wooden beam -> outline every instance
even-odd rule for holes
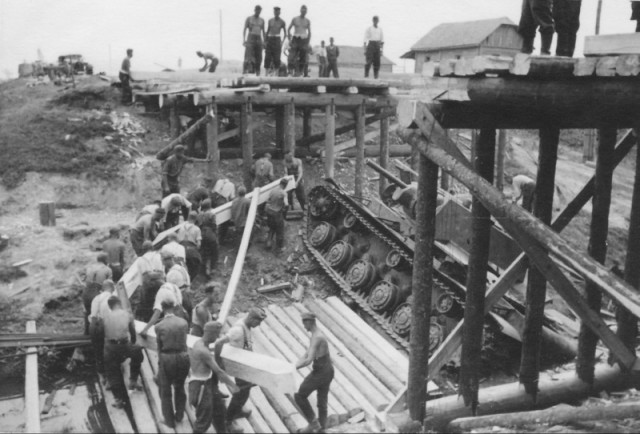
[[[181,128],[180,125],[180,119],[178,115],[177,109],[177,105],[174,101],[170,106],[169,111],[169,115],[170,133],[171,137],[175,139],[179,137]]]
[[[257,86],[263,84],[267,84],[272,88],[282,88],[303,87],[324,86],[327,88],[344,88],[352,86],[360,87],[370,89],[386,89],[392,86],[398,87],[403,84],[398,81],[383,80],[336,78],[281,77],[242,77],[241,82],[243,86]]]
[[[253,135],[249,127],[252,123],[252,107],[250,99],[249,99],[241,106],[240,119],[240,134],[243,159],[243,179],[245,187],[248,191],[252,189],[252,178],[251,169],[253,165]]]
[[[640,54],[633,54],[629,55],[623,55],[618,57],[615,70],[616,70],[616,75],[623,76],[637,76],[640,72]]]
[[[295,106],[293,102],[290,102],[285,108],[285,112],[284,147],[284,152],[295,152],[295,138],[296,134],[295,127],[296,129],[295,114]]]
[[[254,107],[260,108],[280,106],[290,104],[292,99],[297,107],[324,108],[333,99],[336,106],[342,109],[353,109],[363,103],[369,109],[374,109],[394,106],[396,100],[394,96],[380,95],[366,95],[360,94],[354,95],[338,93],[329,93],[320,94],[313,92],[297,92],[293,93],[277,92],[262,93],[251,94]],[[243,103],[247,96],[240,94],[221,94],[215,91],[204,91],[199,93],[199,97],[196,106],[205,105],[205,101],[210,101],[214,96],[219,106],[237,106]]]
[[[527,392],[535,398],[540,368],[540,354],[542,346],[542,330],[544,319],[544,311],[546,300],[546,287],[547,283],[542,272],[536,268],[530,268],[528,277],[525,306],[525,319],[522,334],[522,342],[520,372],[519,377]],[[538,168],[533,207],[533,214],[544,224],[550,224],[552,217],[557,155],[558,149],[560,130],[551,126],[539,131],[539,145]]]
[[[356,197],[362,198],[364,191],[364,178],[365,174],[364,165],[365,130],[365,110],[364,105],[360,105],[356,109],[354,113],[356,120],[355,138],[356,140],[356,151],[354,193]]]
[[[437,146],[429,146],[419,140],[418,145],[423,152],[443,169],[447,171],[470,190],[473,195],[479,198],[533,261],[570,306],[584,321],[589,323],[605,344],[615,352],[622,364],[628,368],[633,367],[636,360],[635,356],[619,341],[598,315],[589,308],[584,300],[565,275],[547,255],[541,246],[545,246],[551,253],[564,260],[571,259],[568,264],[578,268],[581,273],[588,274],[588,278],[599,283],[600,287],[613,298],[622,301],[634,314],[640,309],[637,301],[638,295],[634,293],[621,281],[598,263],[589,258],[581,258],[579,254],[571,250],[563,239],[528,213],[520,209],[517,205],[506,203],[503,196],[482,178],[473,172]],[[594,268],[586,268],[584,264]]]
[[[248,212],[246,223],[241,242],[239,247],[234,266],[220,310],[218,316],[218,321],[224,324],[228,316],[243,269],[244,262],[256,216],[260,188],[253,189],[253,194]]]
[[[208,167],[209,176],[215,173],[218,173],[220,156],[218,145],[219,140],[218,135],[218,123],[217,106],[214,101],[207,107],[207,111],[210,115],[211,119],[207,124],[207,147],[210,160]]]
[[[25,401],[24,405],[25,413],[25,432],[36,433],[41,433],[40,418],[40,401],[39,392],[38,369],[38,356],[36,347],[27,347],[27,352],[25,366]],[[36,322],[31,320],[26,323],[26,333],[36,333]]]
[[[164,147],[156,154],[156,159],[163,160],[170,156],[172,150],[176,146],[183,143],[191,137],[196,134],[200,127],[209,123],[212,118],[210,113],[208,112],[184,132]]]
[[[385,171],[388,167],[389,161],[389,138],[390,122],[388,117],[384,117],[380,122],[380,153],[378,159],[379,164]],[[379,185],[379,196],[382,197],[383,193],[387,186],[387,183],[385,179],[381,178]]]
[[[475,74],[501,74],[508,73],[513,60],[512,56],[494,55],[482,55],[480,56],[475,56],[472,60],[472,69]]]
[[[285,122],[286,106],[279,106],[274,109],[275,111],[275,132],[276,144],[278,148],[284,151],[285,147]]]
[[[593,35],[585,37],[584,52],[584,56],[600,56],[613,55],[636,54],[640,54],[640,35],[636,33],[626,33],[624,34]]]
[[[604,264],[606,259],[609,212],[610,208],[613,171],[615,167],[613,156],[617,133],[615,129],[599,130],[599,137],[598,156],[596,165],[594,191],[588,252],[594,260]],[[589,383],[593,381],[595,362],[595,356],[598,337],[583,321],[580,328],[578,355],[576,362],[576,373],[584,381]],[[597,286],[588,281],[585,287],[586,298],[588,306],[597,312],[601,309],[602,295]]]
[[[416,211],[416,224],[415,245],[412,278],[411,332],[410,337],[409,373],[407,381],[407,400],[410,416],[413,420],[422,421],[425,415],[424,411],[427,395],[426,387],[428,376],[430,314],[432,304],[431,299],[433,288],[433,269],[435,228],[438,188],[437,184],[438,174],[438,167],[421,154],[419,164],[419,172]]]
[[[335,159],[335,154],[334,150],[335,144],[335,106],[333,103],[326,106],[325,131],[325,176],[332,179],[335,175],[334,171]]]
[[[509,70],[511,74],[515,75],[524,76],[535,78],[556,79],[562,77],[573,77],[575,67],[576,59],[566,57],[548,56],[533,56],[529,54],[517,53]]]
[[[312,120],[311,113],[311,109],[307,108],[306,108],[304,109],[303,110],[303,138],[307,138],[311,136],[312,129],[311,120]]]
[[[496,173],[494,183],[497,189],[502,192],[503,191],[504,177],[504,165],[506,148],[507,136],[507,131],[503,129],[498,131],[498,145],[496,151]]]
[[[491,215],[479,199],[474,197],[472,204],[472,231],[469,264],[467,273],[464,318],[466,326],[463,330],[460,376],[460,392],[466,405],[470,405],[474,414],[478,403],[478,393],[481,370],[481,356],[485,317],[484,310],[490,244],[491,222]],[[473,161],[475,170],[479,176],[491,183],[493,180],[496,131],[491,129],[482,129],[475,145],[477,158]]]

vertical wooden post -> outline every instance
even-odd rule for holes
[[[600,263],[605,264],[607,248],[608,222],[611,199],[612,178],[615,165],[614,158],[614,150],[617,132],[615,128],[599,129],[599,143],[595,174],[595,180],[589,243],[588,252],[591,257]],[[580,329],[576,367],[577,374],[580,379],[590,384],[593,382],[596,344],[600,338],[582,321]],[[601,308],[602,295],[599,288],[592,281],[587,281],[585,289],[587,302],[595,312],[599,312]]]
[[[312,118],[312,111],[310,108],[307,108],[303,109],[303,138],[307,138],[311,136],[312,128],[311,122]]]
[[[546,281],[542,273],[537,268],[533,267],[529,271],[526,298],[525,322],[522,337],[522,347],[520,373],[520,382],[524,385],[526,392],[536,398],[540,366],[540,357],[542,328],[544,316],[544,308],[546,297]],[[533,207],[533,214],[548,226],[551,222],[555,184],[555,177],[558,145],[559,139],[559,129],[552,127],[548,127],[539,131],[540,139],[539,148],[538,169]]]
[[[410,416],[413,420],[421,421],[425,418],[426,390],[428,374],[430,317],[431,298],[433,287],[433,246],[435,235],[435,225],[437,201],[437,192],[438,166],[420,153],[418,188],[416,208],[416,227],[414,261],[412,280],[412,307],[409,367],[407,393],[407,399]]]
[[[218,127],[217,106],[215,102],[215,98],[212,98],[212,104],[207,106],[207,112],[212,115],[212,119],[207,124],[206,130],[207,142],[208,156],[210,159],[208,166],[208,176],[218,172],[219,168],[219,161],[220,159],[218,143]]]
[[[280,150],[284,151],[285,145],[285,120],[286,106],[277,106],[275,109],[275,131],[276,139],[275,141],[277,146]]]
[[[295,156],[295,106],[292,98],[292,103],[286,105],[284,131],[284,149],[285,153],[289,151],[293,152]]]
[[[181,132],[180,121],[177,108],[177,103],[175,102],[171,104],[169,111],[169,115],[170,133],[172,138],[176,138],[179,137]]]
[[[245,103],[241,105],[240,124],[240,135],[243,159],[243,180],[247,191],[251,190],[252,182],[251,170],[253,163],[253,136],[251,132],[252,110],[251,100],[249,97]]]
[[[627,245],[627,250],[624,269],[624,280],[638,290],[640,287],[640,179],[640,152],[636,146],[636,170],[632,197]],[[617,334],[628,348],[635,353],[635,345],[637,333],[637,326],[638,320],[622,306],[618,305],[616,310],[617,328]],[[636,141],[638,139],[640,131],[636,130]]]
[[[365,171],[364,160],[364,148],[365,142],[364,138],[365,126],[365,113],[364,102],[355,109],[355,121],[356,125],[355,129],[356,151],[355,180],[354,193],[356,197],[363,197],[363,191]]]
[[[334,150],[335,146],[335,106],[332,100],[332,103],[326,106],[325,133],[325,176],[329,178],[334,178],[334,164],[335,154]]]
[[[491,222],[491,216],[489,212],[476,197],[472,199],[472,231],[470,253],[466,285],[466,297],[461,358],[460,379],[460,391],[466,405],[471,405],[474,415],[478,404],[478,394],[480,374],[482,339],[484,324],[484,312],[486,285],[486,277],[489,253]],[[494,129],[481,129],[477,142],[476,157],[474,164],[474,169],[479,175],[491,183],[494,171],[495,141],[496,133]]]
[[[380,120],[380,144],[379,165],[386,170],[388,170],[389,158],[389,117],[385,117]],[[379,183],[379,194],[382,198],[383,192],[387,186],[387,179],[381,176]]]
[[[470,157],[470,162],[473,164],[476,157],[476,144],[478,140],[478,130],[474,129],[472,130],[471,131],[471,136]]]
[[[39,202],[39,211],[40,221],[41,225],[46,226],[56,226],[55,206],[55,202]]]
[[[440,188],[446,191],[449,191],[450,183],[450,175],[443,171],[441,171],[440,176]],[[455,131],[453,130],[447,130],[447,136],[451,138],[453,141],[457,143],[457,140],[455,140]]]
[[[505,157],[507,136],[506,131],[502,129],[498,131],[498,144],[496,154],[496,170],[495,185],[498,190],[502,192],[504,185],[504,161]]]
[[[583,163],[589,161],[593,161],[595,154],[596,143],[596,139],[595,130],[589,129],[591,130],[587,130],[587,136],[585,141],[583,144]]]
[[[38,369],[38,356],[36,347],[27,347],[27,353],[25,365],[25,398],[24,411],[26,422],[25,427],[25,431],[31,433],[40,433],[40,417]],[[36,321],[28,321],[26,325],[26,333],[36,333]]]

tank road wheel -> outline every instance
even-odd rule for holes
[[[320,218],[329,220],[334,216],[338,209],[338,204],[330,194],[326,191],[324,187],[318,186],[310,190],[309,197],[310,211],[312,216],[316,218]]]
[[[450,318],[457,319],[461,319],[463,315],[463,309],[461,305],[457,302],[451,294],[445,292],[440,295],[436,300],[435,306],[438,313],[445,315]]]
[[[382,202],[386,205],[390,207],[394,205],[395,205],[395,201],[392,200],[393,195],[397,187],[397,186],[393,184],[389,184],[384,190],[381,197]]]
[[[411,325],[411,305],[408,303],[402,303],[394,312],[391,318],[391,326],[394,332],[402,337],[406,338],[409,334]]]
[[[403,269],[406,264],[406,261],[398,250],[391,250],[387,255],[385,261],[387,266],[391,268],[399,270]]]
[[[397,286],[386,280],[381,280],[375,284],[370,293],[369,300],[369,304],[374,311],[381,313],[391,309],[396,305],[399,291]]]
[[[338,270],[344,269],[346,265],[350,263],[353,257],[353,247],[348,243],[342,240],[339,240],[332,244],[325,256],[329,264],[333,269]]]
[[[323,221],[318,224],[313,230],[309,239],[310,242],[313,247],[318,250],[321,250],[330,245],[335,241],[336,233],[336,228],[332,225],[328,223]]]
[[[347,213],[344,217],[343,222],[344,227],[348,229],[351,229],[356,225],[357,221],[356,217],[352,214],[351,213]]]
[[[429,339],[429,351],[432,352],[442,343],[444,337],[444,333],[442,328],[439,324],[435,322],[430,322]]]
[[[354,290],[363,289],[366,293],[373,283],[376,276],[376,270],[372,263],[366,260],[358,259],[352,263],[347,271],[346,280],[352,287]]]

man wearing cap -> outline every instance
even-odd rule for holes
[[[250,309],[245,318],[237,322],[229,330],[226,335],[220,342],[221,345],[228,342],[231,346],[243,349],[248,351],[252,351],[252,342],[251,329],[259,326],[266,317],[266,312],[261,308],[254,307]],[[249,417],[251,411],[243,411],[243,407],[247,401],[250,395],[250,389],[254,385],[239,378],[236,378],[236,384],[241,390],[233,395],[227,409],[227,416],[230,421],[238,418]]]
[[[200,252],[202,261],[202,271],[204,275],[208,277],[212,271],[216,266],[218,259],[218,248],[217,225],[215,216],[211,211],[211,201],[208,199],[202,202],[202,211],[198,216],[197,223],[201,230],[202,235],[202,239]]]
[[[177,145],[174,149],[175,153],[165,160],[162,166],[162,195],[165,197],[172,193],[180,193],[179,178],[184,166],[190,160],[184,155],[185,147],[181,145]]]
[[[309,348],[304,355],[296,364],[296,370],[312,364],[312,371],[303,381],[294,397],[296,403],[309,423],[308,427],[301,431],[306,432],[319,432],[326,429],[328,398],[330,386],[334,376],[334,370],[331,360],[327,340],[316,324],[316,318],[313,313],[305,312],[301,315],[304,328],[312,334]],[[318,418],[317,419],[307,397],[314,391],[317,391]]]
[[[295,158],[292,151],[286,151],[284,160],[286,175],[294,176],[296,185],[295,190],[295,195],[299,203],[302,210],[304,210],[306,202],[303,178],[303,164],[301,159]],[[288,192],[288,202],[293,210],[293,199],[294,191],[292,190]]]
[[[164,231],[179,224],[180,214],[182,214],[184,220],[187,220],[192,205],[190,201],[179,193],[173,193],[164,197],[161,202],[161,208],[163,208],[165,212],[165,220]]]
[[[231,221],[233,222],[236,234],[243,234],[251,202],[251,200],[246,197],[246,189],[243,185],[238,188],[238,197],[234,199],[231,205]]]
[[[182,301],[180,304],[184,310],[186,316],[185,318],[190,324],[192,311],[192,301],[190,292],[191,284],[191,280],[187,270],[180,264],[175,262],[175,257],[169,253],[163,252],[163,264],[165,268],[167,283],[172,283],[180,290]]]
[[[178,232],[178,236],[181,240],[180,244],[184,247],[186,254],[186,265],[190,279],[190,280],[194,280],[197,276],[200,270],[202,261],[200,252],[200,248],[202,239],[201,229],[196,224],[198,216],[195,212],[192,212],[182,227]]]
[[[220,309],[221,289],[220,283],[215,281],[205,284],[203,291],[205,296],[201,302],[196,305],[193,312],[192,324],[190,334],[195,336],[202,337],[203,335],[204,325],[210,321],[216,320]]]
[[[110,234],[109,239],[104,242],[102,247],[104,252],[107,254],[107,262],[112,271],[112,278],[115,282],[119,281],[122,276],[125,263],[124,262],[125,245],[119,238],[119,229],[115,227],[111,227],[109,232]]]
[[[127,394],[121,370],[121,365],[126,359],[131,358],[130,369],[129,389],[142,389],[137,382],[140,372],[140,367],[143,360],[142,348],[136,344],[136,333],[133,318],[129,312],[123,309],[120,299],[112,295],[108,300],[109,311],[104,313],[104,337],[105,341],[104,352],[105,374],[116,399],[115,408],[124,408]]]
[[[250,73],[254,73],[259,76],[262,59],[263,42],[265,34],[264,27],[264,20],[260,18],[261,6],[257,5],[254,9],[254,15],[247,17],[243,31],[243,44],[245,47],[245,54],[243,74]]]
[[[96,259],[96,262],[88,266],[86,270],[85,283],[82,297],[84,305],[85,334],[89,334],[89,315],[91,311],[91,304],[93,300],[101,291],[103,282],[108,279],[112,279],[112,272],[107,263],[107,253],[99,253]]]
[[[273,238],[275,237],[276,246],[279,251],[282,251],[284,246],[284,233],[285,229],[284,218],[284,213],[289,205],[285,189],[288,183],[287,178],[281,178],[279,185],[270,192],[266,203],[265,210],[267,218],[267,225],[269,230],[266,247],[271,248]]]
[[[104,374],[105,370],[104,365],[104,356],[103,352],[104,346],[104,318],[109,309],[108,300],[112,295],[115,288],[114,282],[110,279],[105,279],[102,284],[102,292],[92,300],[91,305],[90,314],[88,318],[90,323],[90,333],[95,355],[96,367],[98,373]]]
[[[164,419],[164,424],[175,429],[175,422],[181,422],[184,416],[186,400],[185,387],[185,381],[189,372],[190,364],[187,348],[188,323],[175,315],[175,303],[171,300],[162,301],[164,317],[155,327],[158,357],[158,380],[160,392],[161,407]]]
[[[382,29],[378,27],[379,19],[377,15],[372,18],[373,25],[366,30],[364,38],[365,55],[366,59],[365,70],[365,78],[368,78],[371,65],[373,65],[374,78],[377,79],[379,71],[383,45],[384,45],[384,38]]]
[[[265,60],[264,65],[266,71],[271,74],[277,73],[280,68],[281,60],[282,40],[287,38],[286,22],[280,18],[280,7],[274,7],[274,17],[268,21],[266,36]],[[281,34],[284,30],[284,38],[281,38]]]
[[[136,308],[135,313],[136,319],[145,322],[149,322],[153,312],[153,308],[156,295],[159,289],[165,282],[165,277],[164,268],[160,252],[154,250],[151,241],[144,241],[142,249],[144,254],[136,260],[139,273],[142,275],[142,284],[140,300]]]
[[[306,18],[307,8],[304,4],[300,10],[300,15],[294,18],[293,19],[287,30],[290,41],[290,49],[294,68],[293,75],[296,76],[304,75],[304,72],[307,70],[309,46],[311,38],[310,20]],[[291,32],[292,28],[295,29],[293,33]]]
[[[202,338],[193,345],[190,355],[191,372],[188,380],[189,402],[196,410],[196,420],[193,426],[193,433],[205,433],[212,424],[216,433],[241,433],[243,430],[233,430],[227,423],[224,395],[218,390],[219,380],[223,381],[232,394],[238,393],[239,389],[230,377],[222,368],[208,347],[217,340],[222,329],[222,323],[209,321],[204,324]]]
[[[130,240],[136,255],[141,256],[143,253],[142,246],[145,241],[153,241],[157,235],[162,221],[165,215],[165,210],[162,208],[157,208],[153,214],[145,214],[139,218],[130,230]]]
[[[272,182],[275,178],[274,174],[273,165],[271,161],[271,154],[267,152],[263,157],[259,159],[255,162],[252,170],[254,177],[253,188],[262,187]]]

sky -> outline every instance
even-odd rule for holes
[[[93,65],[96,73],[103,71],[111,75],[116,74],[127,48],[134,48],[132,70],[158,71],[166,67],[177,69],[180,58],[184,69],[199,68],[204,63],[195,54],[195,50],[210,51],[226,60],[239,60],[243,58],[242,35],[244,19],[253,13],[254,5],[261,4],[265,21],[272,17],[273,6],[281,6],[281,17],[288,23],[297,15],[302,4],[307,4],[312,33],[312,46],[333,36],[338,45],[362,45],[364,32],[371,23],[372,15],[378,15],[385,35],[385,55],[397,64],[396,72],[413,72],[413,61],[399,58],[420,38],[439,23],[466,21],[506,16],[516,23],[519,21],[521,0],[285,0],[274,1],[214,0],[0,0],[0,78],[16,77],[19,63],[37,61],[39,49],[47,62],[56,62],[57,55],[81,53]],[[603,0],[600,34],[634,32],[635,22],[630,21],[630,5],[628,0]],[[576,56],[581,56],[584,36],[594,34],[598,0],[583,0]]]

